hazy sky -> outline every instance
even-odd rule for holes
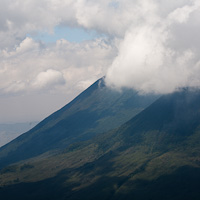
[[[189,86],[200,87],[200,39],[199,35],[200,29],[200,0],[194,0],[95,0],[0,0],[0,114],[0,123],[31,121],[40,120],[64,105],[100,77],[107,75],[106,82],[113,87],[129,87],[144,93],[150,92],[163,93],[171,92],[179,88]]]

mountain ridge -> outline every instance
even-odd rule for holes
[[[167,95],[161,97],[130,120],[119,127],[99,135],[89,140],[71,144],[64,150],[56,155],[44,158],[39,157],[34,160],[28,160],[6,168],[1,171],[0,179],[5,181],[0,183],[6,185],[0,190],[0,194],[7,197],[12,190],[11,199],[18,195],[22,199],[26,199],[30,193],[24,191],[24,189],[34,191],[31,198],[48,199],[92,199],[127,200],[135,198],[136,200],[151,199],[178,200],[199,199],[200,195],[199,187],[200,183],[200,163],[199,159],[200,155],[200,91],[183,90]]]
[[[0,149],[0,168],[6,165],[22,160],[37,156],[51,150],[61,149],[65,148],[72,143],[89,139],[96,135],[121,125],[123,123],[152,103],[159,96],[153,95],[140,96],[137,92],[130,90],[125,90],[121,92],[114,91],[106,87],[103,79],[99,79],[92,85],[84,91],[68,104],[45,119],[32,129],[1,148]]]

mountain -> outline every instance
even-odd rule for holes
[[[0,147],[6,144],[20,135],[25,132],[29,130],[35,126],[38,122],[24,122],[26,123],[22,123],[6,124],[0,124]]]
[[[200,192],[199,188],[200,184],[200,90],[194,90],[184,89],[184,90],[167,95],[161,97],[130,120],[119,127],[104,133],[97,135],[93,138],[86,141],[77,142],[70,145],[62,151],[48,157],[38,157],[8,166],[1,170],[0,181],[0,196],[6,199],[42,199],[56,199],[81,200],[85,199],[132,200],[130,199],[143,200],[149,199],[156,200],[186,200],[190,199],[195,200],[200,199]]]
[[[110,89],[105,85],[103,77],[97,81],[71,102],[45,119],[31,130],[25,133],[0,149],[0,168],[9,164],[22,160],[34,157],[42,154],[46,152],[50,153],[54,153],[65,148],[69,145],[75,142],[87,140],[103,132],[110,130],[119,126],[140,112],[159,97],[155,95],[150,95],[140,96],[137,92],[130,90],[124,90],[120,92]]]

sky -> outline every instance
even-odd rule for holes
[[[102,76],[106,75],[105,81],[108,86],[117,89],[125,87],[131,88],[141,93],[158,93],[163,94],[170,93],[184,87],[200,87],[200,39],[199,35],[200,29],[200,0],[194,0],[98,0],[0,0],[0,114],[0,123],[11,123],[33,121],[40,121],[69,102],[81,92]]]

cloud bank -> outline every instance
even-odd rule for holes
[[[143,93],[169,93],[184,87],[200,87],[200,45],[200,39],[199,35],[200,27],[200,5],[199,0],[110,0],[101,0],[97,1],[91,0],[0,0],[0,7],[0,79],[0,109],[4,111],[7,102],[14,102],[11,98],[17,98],[19,102],[25,102],[21,98],[28,99],[32,102],[43,94],[42,101],[46,106],[46,100],[53,99],[52,95],[66,98],[62,102],[70,100],[100,77],[106,75],[105,79],[108,86],[118,88],[128,87]],[[80,42],[70,42],[65,38],[61,38],[54,42],[48,43],[33,38],[42,33],[54,34],[55,27],[62,27],[81,28],[87,31],[96,32],[96,38]],[[9,105],[0,118],[4,119],[9,110]],[[52,105],[60,101],[55,98]],[[12,108],[17,114],[18,109]],[[54,107],[52,111],[58,108]]]
[[[106,79],[107,85],[118,88],[125,87],[129,87],[137,90],[141,92],[147,92],[166,93],[171,92],[181,87],[199,87],[200,83],[198,75],[200,71],[199,62],[199,40],[198,33],[200,29],[200,4],[198,0],[180,0],[176,1],[152,0],[102,0],[98,1],[86,0],[45,0],[41,1],[37,0],[30,0],[25,2],[21,0],[2,0],[0,3],[0,9],[2,16],[0,21],[1,57],[1,70],[3,73],[6,69],[12,72],[12,83],[3,84],[1,91],[17,91],[21,90],[26,86],[31,89],[31,81],[34,81],[38,74],[49,69],[56,70],[62,73],[64,79],[62,83],[70,81],[66,79],[75,75],[80,69],[83,79],[79,82],[88,81],[89,73],[93,80],[102,76],[106,73]],[[27,37],[27,34],[36,34],[40,31],[46,31],[53,34],[54,26],[62,26],[81,27],[87,30],[93,30],[107,37],[108,41],[89,41],[84,44],[73,44],[65,40],[58,40],[57,43],[50,46],[42,46],[42,44]],[[33,74],[27,79],[23,80],[23,72]],[[20,72],[21,78],[17,78]],[[76,80],[78,76],[71,79]],[[15,68],[13,72],[11,68]]]
[[[163,1],[151,1],[138,1],[135,6],[138,6],[137,19],[126,31],[119,44],[118,55],[114,60],[111,66],[108,70],[106,78],[107,84],[116,88],[127,87],[140,91],[142,93],[147,93],[151,92],[158,93],[169,93],[183,87],[200,87],[200,80],[199,76],[200,72],[200,52],[198,32],[200,31],[200,1],[178,1],[178,3],[167,1],[168,5],[165,10],[166,3]]]
[[[77,83],[77,87],[82,90],[89,86],[94,81],[105,73],[106,68],[111,62],[110,56],[113,54],[113,49],[104,40],[98,39],[97,40],[74,44],[66,40],[62,39],[59,40],[50,46],[44,46],[40,43],[28,37],[26,37],[20,44],[10,51],[5,49],[0,52],[1,61],[0,62],[1,66],[0,75],[0,91],[2,94],[9,93],[27,93],[40,91],[47,92],[50,90],[57,90],[66,88],[71,89],[72,85]],[[88,83],[89,85],[84,85],[82,89],[79,82],[91,79]]]

